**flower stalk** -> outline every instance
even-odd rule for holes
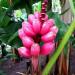
[[[39,74],[38,70],[39,72],[39,57],[34,57],[33,55],[32,60],[32,75],[39,75],[38,72]]]

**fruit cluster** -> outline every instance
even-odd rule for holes
[[[18,53],[19,51],[20,56],[24,57],[29,58],[33,56],[37,57],[37,56],[41,55],[45,55],[52,54],[54,52],[55,44],[54,40],[55,40],[57,32],[58,32],[58,29],[55,25],[54,19],[48,19],[48,15],[45,15],[45,19],[43,20],[45,20],[43,24],[42,24],[40,20],[40,15],[42,15],[38,12],[33,13],[35,14],[30,14],[28,17],[28,21],[24,21],[22,24],[22,28],[18,30],[18,34],[21,40],[22,40],[23,46],[23,47],[18,48]],[[43,44],[41,47],[40,44],[42,41],[43,43]]]

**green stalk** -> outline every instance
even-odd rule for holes
[[[53,66],[61,53],[64,47],[68,41],[70,37],[71,36],[73,31],[74,31],[75,27],[75,19],[70,26],[68,30],[65,34],[62,40],[55,53],[49,61],[47,65],[44,70],[43,69],[42,75],[48,75],[50,72]]]
[[[73,0],[69,0],[70,6],[72,11],[75,17],[75,6],[74,8]]]

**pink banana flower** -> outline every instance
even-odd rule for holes
[[[33,30],[37,35],[40,31],[41,29],[41,24],[39,20],[37,19],[35,19],[32,24],[33,28]]]
[[[36,17],[32,14],[31,13],[28,17],[28,21],[31,25],[32,23],[35,18]]]
[[[34,36],[35,34],[33,31],[32,26],[28,23],[30,22],[24,22],[22,25],[22,27],[26,35],[30,36]]]
[[[52,19],[50,19],[45,22],[44,23],[42,26],[40,34],[41,33],[43,35],[49,32],[51,27],[54,25],[54,20]]]
[[[58,31],[58,28],[55,26],[54,26],[50,28],[50,31],[54,32],[56,35]]]
[[[24,57],[27,57],[28,59],[28,56],[35,58],[36,56],[38,58],[39,55],[45,55],[52,54],[54,52],[55,44],[54,40],[55,40],[58,30],[58,29],[55,25],[54,19],[48,19],[48,17],[47,13],[44,19],[45,19],[45,22],[42,24],[40,20],[40,13],[39,12],[35,12],[35,13],[28,16],[28,22],[24,21],[22,24],[22,28],[18,30],[18,34],[20,38],[22,41],[24,47],[19,48],[18,50],[20,55]],[[40,45],[41,42],[45,42],[44,43],[41,47]]]
[[[25,34],[22,28],[18,30],[18,34],[20,39],[21,39],[26,36],[25,35]]]
[[[25,47],[21,47],[17,49],[19,50],[18,51],[21,57],[23,57],[30,58],[31,56],[30,50]]]
[[[48,42],[50,43],[45,43],[41,48],[41,54],[44,55],[52,54],[54,51],[55,43],[53,42]]]
[[[34,44],[34,40],[30,37],[26,36],[23,38],[22,39],[23,46],[28,47],[26,48],[31,48],[32,44]]]
[[[40,52],[40,48],[39,44],[36,43],[32,45],[31,48],[31,55],[34,56],[39,56]]]
[[[48,33],[42,36],[41,38],[43,42],[53,42],[54,38],[55,40],[56,34],[51,31],[51,32]]]

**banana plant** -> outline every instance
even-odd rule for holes
[[[38,1],[41,1],[39,0],[35,0],[37,1],[31,0],[22,0],[24,1],[18,0],[14,0],[16,1],[10,0],[12,1],[8,0],[10,1],[4,0],[0,0],[0,18],[1,16],[0,21],[0,40],[5,43],[10,45],[15,48],[19,48],[22,44],[21,40],[18,38],[18,32],[17,32],[20,27],[21,29],[22,20],[21,22],[17,22],[11,21],[11,19],[12,15],[11,15],[13,11],[14,10],[18,9],[21,8],[19,9],[25,8],[28,15],[31,13],[33,13],[32,8],[32,4]],[[61,20],[60,17],[62,15],[58,15],[57,13],[48,12],[47,14],[48,14],[49,18],[53,18],[55,21],[56,26],[60,29],[59,30],[56,40],[56,41],[61,40],[59,39],[63,38],[62,42],[60,44],[55,53],[52,57],[44,70],[42,74],[44,75],[48,75],[48,74],[51,70],[51,69],[56,61],[62,50],[62,47],[63,49],[65,45],[69,39],[69,38],[71,35],[73,31],[75,26],[74,27],[75,23],[74,21],[70,27]],[[51,5],[47,4],[50,5],[48,7],[48,11],[49,11],[50,7],[49,7]],[[69,29],[67,32],[68,27]],[[51,2],[51,0],[48,1]],[[63,42],[64,40],[64,44]]]

